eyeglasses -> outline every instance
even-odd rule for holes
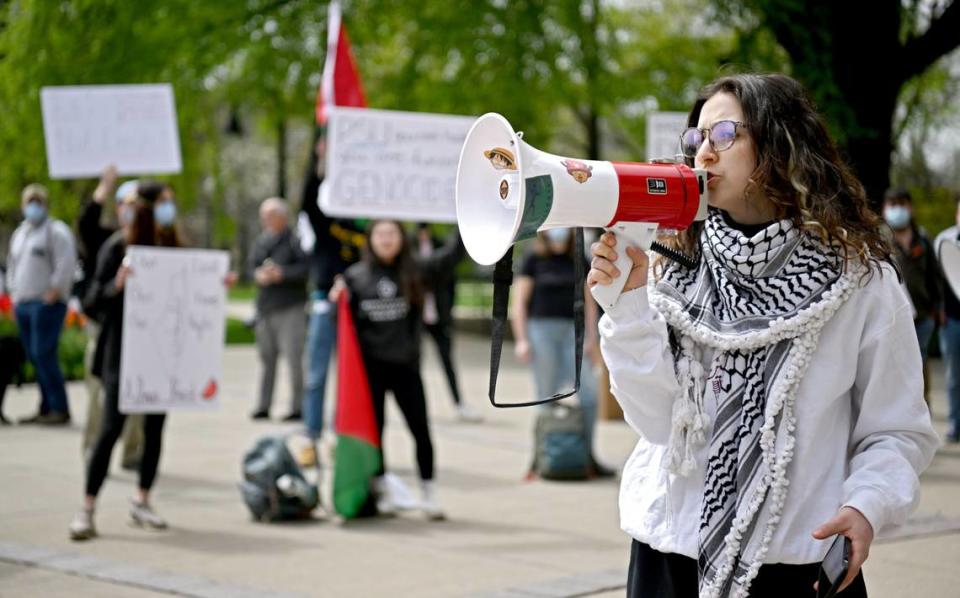
[[[713,151],[720,152],[729,149],[733,144],[737,136],[738,127],[748,127],[744,122],[728,120],[717,121],[710,129],[699,129],[695,127],[691,127],[683,131],[680,136],[681,151],[684,156],[691,159],[695,157],[705,138],[709,139]]]

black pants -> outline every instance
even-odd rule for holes
[[[416,457],[421,480],[432,480],[434,475],[434,454],[430,434],[425,395],[418,364],[399,364],[366,358],[365,363],[368,375],[381,445],[381,466],[378,476],[384,473],[385,458],[382,453],[382,441],[385,422],[385,393],[391,391],[414,439],[416,447]]]
[[[682,555],[662,553],[654,550],[647,545],[634,540],[631,547],[631,557],[628,575],[627,598],[698,598],[698,569],[696,560]],[[750,585],[749,596],[753,598],[816,598],[816,591],[812,588],[818,577],[819,563],[802,565],[766,564],[761,566],[757,576]],[[867,598],[862,570],[852,583],[837,595],[843,598]]]
[[[441,358],[453,401],[458,406],[461,402],[461,397],[458,385],[456,372],[454,368],[452,354],[452,343],[451,326],[448,324],[439,324],[425,324],[426,330],[434,340]]]
[[[87,496],[97,496],[108,471],[113,448],[122,433],[126,415],[119,412],[119,382],[104,382],[104,408],[100,434],[95,444],[87,469],[86,492]],[[162,433],[166,414],[147,414],[144,419],[144,443],[139,472],[139,487],[144,490],[150,490],[155,480],[159,463],[162,441]]]

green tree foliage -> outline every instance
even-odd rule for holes
[[[718,13],[749,37],[761,29],[770,32],[789,55],[793,74],[806,85],[825,114],[874,202],[880,202],[888,183],[894,139],[894,116],[904,88],[910,94],[909,82],[926,71],[942,57],[960,46],[960,3],[950,0],[877,0],[870,2],[823,0],[743,0],[732,2],[713,0]]]
[[[728,28],[718,27],[705,9],[708,0],[660,0],[641,2],[586,0],[478,0],[469,4],[404,0],[344,0],[343,12],[371,107],[476,115],[489,111],[503,112],[538,147],[582,156],[643,159],[644,121],[649,110],[687,110],[698,88],[717,75],[720,64],[733,61],[745,68],[781,69],[786,64],[782,50],[762,35],[739,39]],[[209,215],[214,222],[213,244],[229,243],[233,228],[224,208],[225,183],[222,159],[227,124],[239,115],[248,133],[267,139],[283,138],[287,125],[309,125],[326,45],[326,4],[305,0],[13,0],[0,6],[0,103],[4,110],[0,132],[0,153],[6,160],[0,172],[0,226],[10,227],[18,218],[18,194],[24,183],[47,180],[39,96],[39,88],[50,85],[171,82],[176,95],[185,171],[171,179],[186,210]],[[82,195],[91,191],[95,181],[52,181],[55,214],[69,220],[75,216]]]

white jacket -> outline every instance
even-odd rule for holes
[[[796,452],[788,471],[789,487],[781,520],[774,533],[764,563],[801,564],[821,561],[830,543],[813,539],[812,531],[833,517],[842,506],[852,506],[865,515],[875,532],[904,521],[918,503],[919,475],[931,462],[940,440],[931,426],[929,411],[924,402],[921,360],[910,307],[892,268],[885,265],[849,298],[823,327],[818,346],[796,394]],[[672,404],[679,391],[665,320],[649,303],[646,287],[625,293],[600,321],[602,352],[610,373],[611,389],[623,409],[627,422],[641,436],[623,472],[620,494],[621,527],[634,538],[659,551],[697,558],[700,510],[709,442],[697,451],[697,470],[687,478],[669,473],[663,463],[671,428]],[[707,382],[703,406],[713,422],[717,400]],[[713,354],[705,349],[703,367],[709,373]]]

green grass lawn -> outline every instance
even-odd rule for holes
[[[228,301],[252,301],[256,295],[256,285],[249,283],[239,283],[228,290]]]

